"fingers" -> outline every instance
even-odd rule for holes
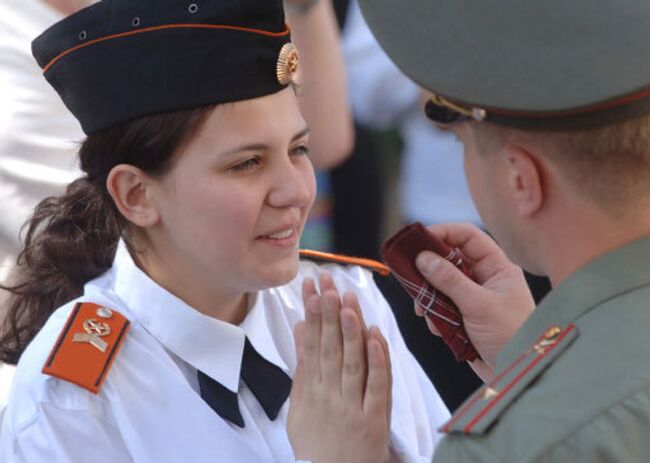
[[[364,414],[378,417],[385,416],[389,405],[390,385],[387,356],[380,340],[375,336],[369,336],[367,344],[368,354],[368,374],[363,406]]]
[[[303,346],[304,340],[304,333],[306,324],[305,320],[297,323],[294,329],[294,339],[296,351],[296,355],[298,363],[302,362],[304,357],[304,350]]]
[[[488,383],[492,379],[494,375],[494,370],[487,363],[480,359],[474,361],[469,363],[472,369],[481,379],[484,383]]]
[[[464,274],[455,266],[452,263],[430,251],[426,251],[419,254],[416,260],[416,265],[418,269],[429,283],[435,288],[441,291],[451,298],[459,307],[462,310],[466,310],[470,306],[474,306],[479,299],[484,295],[485,291],[482,287]]]
[[[431,318],[433,315],[431,314],[429,315],[424,317],[427,327],[431,333],[439,337],[443,336],[441,334],[435,325]]]
[[[505,263],[509,263],[509,261],[501,249],[491,237],[474,225],[467,223],[454,223],[450,224],[440,224],[429,226],[428,230],[452,248],[458,248],[466,258],[473,262],[472,269],[475,278],[480,282],[486,281],[502,268]]]
[[[321,376],[323,384],[327,387],[340,391],[341,385],[341,374],[343,362],[343,340],[341,330],[341,322],[340,318],[341,304],[341,300],[338,292],[334,284],[331,274],[324,272],[319,277],[319,283],[321,291],[320,303],[321,313],[321,345],[320,349],[321,365]]]
[[[425,315],[425,311],[422,307],[421,305],[416,302],[414,302],[414,310],[416,314],[418,317],[422,317]]]
[[[304,363],[303,348],[304,336],[305,322],[299,322],[294,329],[295,346],[297,354],[297,365],[292,382],[292,386],[290,395],[292,404],[302,399],[301,398],[304,385]]]
[[[387,413],[390,420],[390,416],[392,409],[392,367],[391,360],[388,343],[378,327],[374,326],[369,329],[368,335],[368,339],[375,339],[379,341],[383,350],[384,355],[387,362],[388,388],[387,394],[388,394],[386,406],[387,406]]]
[[[301,329],[302,345],[300,352],[305,380],[312,382],[320,382],[321,378],[320,361],[321,321],[320,297],[316,291],[315,284],[312,278],[306,278],[303,282],[302,288],[303,300],[305,307],[305,321],[304,328]]]
[[[361,408],[363,404],[363,400],[366,371],[366,356],[364,338],[361,327],[360,321],[355,310],[347,306],[341,310],[341,322],[344,347],[343,351],[342,390],[342,395],[344,399],[349,400],[352,405]]]
[[[380,344],[383,350],[384,355],[387,363],[387,368],[389,375],[390,384],[392,385],[391,362],[388,343],[383,335],[377,326],[371,326],[368,331],[368,339],[376,339]]]
[[[435,326],[429,319],[429,317],[426,317],[427,314],[425,310],[416,302],[414,302],[414,310],[417,316],[422,317],[425,319],[427,326],[431,333],[437,336],[441,336],[441,334],[437,328]]]

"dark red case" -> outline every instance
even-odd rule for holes
[[[380,248],[385,262],[405,290],[424,311],[426,315],[433,323],[440,333],[443,340],[450,348],[458,361],[472,361],[479,357],[464,328],[461,315],[457,307],[448,296],[432,287],[424,278],[415,266],[416,256],[422,251],[427,250],[432,251],[453,263],[471,279],[471,272],[459,250],[451,248],[433,235],[420,223],[414,223],[404,227],[384,242]]]

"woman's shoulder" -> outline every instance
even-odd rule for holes
[[[41,404],[51,403],[62,409],[95,410],[102,405],[103,399],[98,390],[111,367],[122,340],[115,337],[128,322],[119,310],[119,303],[111,298],[98,296],[88,297],[83,296],[59,307],[49,318],[24,351],[16,368],[7,411],[13,415],[12,422],[24,422],[36,415]]]
[[[274,290],[284,299],[303,310],[301,297],[303,281],[307,278],[311,278],[318,282],[318,276],[323,272],[329,272],[332,276],[340,295],[347,291],[355,293],[358,298],[367,323],[383,325],[390,310],[380,291],[376,285],[373,276],[376,272],[368,266],[359,264],[355,262],[345,262],[320,259],[306,258],[301,252],[301,259],[297,275],[290,283]]]
[[[349,290],[366,289],[375,286],[372,271],[365,267],[354,264],[346,264],[328,261],[318,261],[301,259],[297,276],[292,283],[296,284],[299,288],[305,278],[311,278],[317,281],[320,274],[326,272],[331,274],[340,292],[349,289]]]

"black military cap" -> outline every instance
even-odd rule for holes
[[[32,51],[45,76],[80,122],[85,133],[91,134],[121,122],[148,115],[253,98],[273,93],[285,88],[294,78],[298,64],[297,52],[290,42],[290,34],[285,22],[281,0],[103,0],[64,19],[47,30],[32,43]]]
[[[365,18],[383,48],[404,72],[435,95],[425,108],[429,117],[442,123],[471,118],[510,126],[533,129],[567,129],[593,127],[624,120],[650,112],[650,1],[646,0],[390,0],[360,0]]]

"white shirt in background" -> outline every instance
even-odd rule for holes
[[[480,225],[481,221],[471,199],[463,168],[462,146],[450,132],[438,130],[424,116],[420,88],[401,72],[382,50],[366,24],[356,1],[351,1],[342,36],[344,57],[346,62],[349,96],[355,117],[360,122],[370,127],[381,129],[397,127],[404,144],[402,153],[399,180],[400,206],[402,218],[407,222],[421,221],[425,224],[452,222],[470,222]]]
[[[19,250],[18,234],[21,227],[31,214],[36,204],[45,197],[62,193],[66,185],[78,176],[76,153],[78,144],[84,137],[79,124],[63,104],[56,92],[45,80],[31,53],[31,42],[47,28],[62,18],[61,14],[40,0],[0,0],[0,282],[5,277]]]

